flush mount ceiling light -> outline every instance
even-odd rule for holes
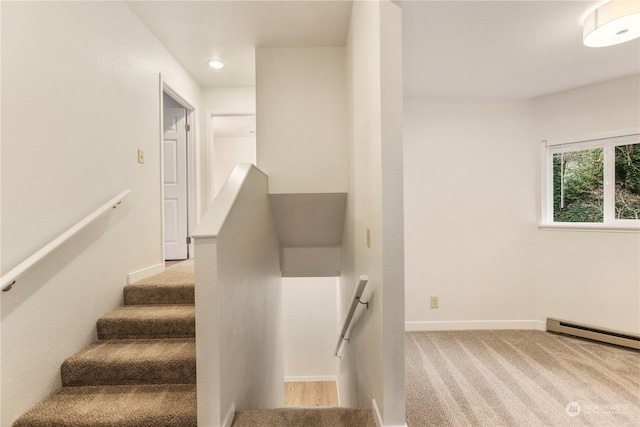
[[[583,24],[583,41],[586,46],[591,47],[599,47],[610,46],[632,40],[636,38],[640,37],[640,1],[634,0],[629,1],[625,0],[613,0],[596,9],[588,15]]]
[[[218,59],[214,59],[209,61],[208,64],[211,68],[218,69],[220,69],[224,68],[225,64],[224,62]]]

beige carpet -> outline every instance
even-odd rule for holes
[[[97,321],[98,341],[70,357],[62,364],[61,373],[63,388],[37,405],[14,423],[14,427],[39,426],[94,427],[175,426],[194,427],[196,423],[196,367],[193,260],[170,267],[163,273],[125,287],[124,292],[125,306],[105,315]]]
[[[132,385],[101,387],[65,387],[44,401],[14,423],[13,427],[113,427],[146,427],[157,426],[196,427],[196,384],[173,384],[171,385]]]
[[[165,271],[159,274],[137,282],[124,288],[124,295],[125,305],[193,304],[194,300],[194,259],[190,259],[168,267]]]
[[[539,331],[450,331],[446,332],[410,332],[405,335],[407,419],[409,427],[443,426],[640,426],[640,352],[633,351]]]

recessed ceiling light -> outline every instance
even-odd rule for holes
[[[223,61],[216,59],[208,61],[208,65],[212,68],[216,69],[220,69],[224,68],[225,64]]]
[[[640,37],[640,2],[636,1],[613,0],[596,9],[588,15],[583,24],[583,41],[586,46],[591,47],[599,47],[610,46],[626,42]]]

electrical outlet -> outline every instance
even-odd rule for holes
[[[437,296],[431,296],[430,299],[430,307],[431,309],[435,309],[439,308],[439,297]]]
[[[138,149],[138,161],[140,164],[144,164],[145,160],[144,155],[144,150]]]

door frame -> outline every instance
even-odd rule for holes
[[[165,93],[185,108],[187,121],[190,127],[187,137],[187,233],[189,237],[193,232],[196,224],[197,218],[198,201],[197,196],[200,183],[197,178],[197,169],[196,124],[196,108],[162,78],[162,73],[159,76],[159,130],[160,186],[161,196],[160,201],[161,221],[160,228],[161,262],[164,266],[165,258],[164,235],[165,216],[164,205],[164,157],[163,142],[164,114],[163,95]],[[194,245],[192,241],[188,248],[188,257],[192,258],[194,254]]]

